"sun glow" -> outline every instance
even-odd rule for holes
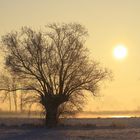
[[[125,46],[123,45],[117,45],[114,49],[114,57],[118,59],[124,59],[125,58],[127,54],[127,50]]]
[[[125,116],[122,115],[120,116],[111,116],[111,118],[130,118],[132,116],[127,115],[123,115]]]

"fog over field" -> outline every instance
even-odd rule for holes
[[[47,140],[77,140],[139,140],[140,138],[140,118],[116,118],[96,119],[69,119],[61,120],[61,124],[58,127],[50,129],[47,128],[42,126],[43,122],[42,123],[42,119],[14,118],[0,118],[1,125],[0,126],[0,140]]]

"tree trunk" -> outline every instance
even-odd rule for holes
[[[55,127],[58,123],[59,116],[58,109],[61,104],[68,100],[64,95],[56,95],[54,96],[48,96],[47,98],[44,96],[42,96],[42,104],[45,108],[45,114],[46,112],[45,117],[45,123],[47,127]]]
[[[10,93],[8,94],[9,98],[9,109],[11,112],[11,97]]]
[[[46,121],[45,123],[47,127],[55,127],[58,123],[58,118],[57,111],[58,107],[51,107],[53,108],[48,108],[50,109],[46,110],[45,122]]]
[[[20,96],[20,112],[24,111],[23,110],[23,93],[21,93]]]
[[[15,108],[15,112],[17,112],[17,96],[16,91],[14,91],[13,96]]]

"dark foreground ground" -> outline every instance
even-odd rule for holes
[[[27,119],[21,118],[0,118],[0,140],[140,140],[140,118],[121,118],[111,119],[113,118],[105,119],[71,119],[63,120],[60,126],[56,128],[50,129],[44,127],[40,125],[42,122],[42,120],[35,119],[31,119],[25,118]]]
[[[77,129],[55,129],[37,128],[23,129],[17,128],[19,129],[14,128],[6,129],[2,128],[4,129],[0,129],[0,140],[140,140],[140,130],[139,128],[119,129],[79,129],[81,128]]]

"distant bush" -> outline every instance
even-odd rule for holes
[[[62,123],[57,126],[64,127],[68,127],[81,128],[97,128],[97,125],[95,124],[87,124],[89,123],[85,124],[80,123],[76,124],[66,124]]]
[[[111,128],[126,128],[128,126],[125,124],[116,122],[112,122],[110,125]]]
[[[40,124],[27,124],[29,123],[25,124],[27,123],[21,125],[22,128],[37,128],[44,127],[44,125]]]
[[[3,123],[0,124],[0,129],[2,127],[6,127],[7,125]]]

